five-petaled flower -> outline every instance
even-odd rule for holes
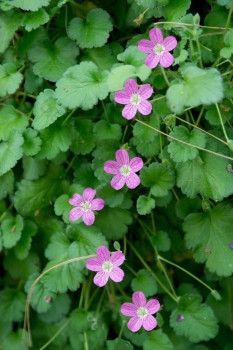
[[[130,79],[125,82],[125,90],[117,91],[114,98],[117,103],[126,105],[122,111],[122,116],[128,120],[134,118],[138,110],[142,115],[149,115],[152,110],[152,104],[146,100],[150,98],[153,92],[153,88],[148,84],[142,85],[140,88],[134,79]]]
[[[140,157],[136,157],[129,160],[128,152],[124,149],[121,149],[116,152],[115,156],[117,161],[110,160],[104,163],[104,168],[105,172],[116,175],[111,179],[111,185],[114,189],[119,190],[126,184],[130,189],[134,189],[140,184],[140,180],[139,176],[134,173],[137,172],[143,167],[143,162]]]
[[[94,278],[94,282],[97,286],[101,287],[105,285],[109,278],[116,282],[120,282],[123,280],[124,274],[123,270],[118,267],[124,263],[125,257],[123,253],[119,251],[114,252],[111,256],[108,248],[104,246],[100,246],[97,250],[97,258],[91,258],[87,261],[86,266],[88,270],[94,271],[98,271]]]
[[[173,64],[174,60],[173,56],[168,52],[175,48],[177,44],[177,39],[173,36],[169,36],[164,39],[161,30],[156,28],[150,30],[149,35],[151,40],[143,40],[139,41],[138,45],[138,49],[144,53],[148,54],[145,63],[149,68],[154,68],[160,63],[165,69]]]
[[[144,293],[139,291],[134,293],[132,297],[134,303],[124,303],[121,307],[121,313],[126,316],[130,316],[132,317],[129,321],[127,325],[132,332],[136,332],[143,326],[145,330],[150,331],[154,329],[157,325],[157,320],[151,315],[157,312],[160,308],[160,304],[158,300],[152,299],[147,302]]]
[[[96,192],[97,191],[89,187],[84,190],[83,195],[77,194],[75,193],[71,199],[69,199],[69,203],[75,207],[70,211],[69,216],[69,217],[71,221],[75,221],[82,217],[85,224],[89,226],[93,224],[95,220],[94,210],[99,210],[103,209],[104,205],[104,200],[100,198],[98,198],[94,199]]]

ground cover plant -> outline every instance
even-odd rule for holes
[[[1,254],[0,301],[0,349],[5,350],[120,350],[185,350],[232,349],[233,321],[233,126],[233,17],[233,4],[231,0],[192,1],[188,0],[0,0],[0,250]]]

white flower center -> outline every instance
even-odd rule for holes
[[[138,105],[140,104],[142,99],[140,95],[138,94],[132,94],[130,98],[130,101],[132,105]]]
[[[122,175],[126,177],[128,177],[130,174],[131,173],[131,169],[129,165],[122,165],[120,169],[121,176]]]
[[[165,50],[164,46],[160,44],[156,44],[154,47],[154,52],[158,55],[162,55],[163,54]]]
[[[91,207],[91,203],[89,201],[86,201],[82,202],[80,206],[82,211],[87,212]]]
[[[102,265],[102,270],[105,272],[111,272],[113,268],[113,264],[109,261],[105,261]]]
[[[137,316],[143,319],[144,318],[148,315],[148,311],[147,308],[143,307],[139,307],[136,312],[137,312]]]

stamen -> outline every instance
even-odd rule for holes
[[[102,265],[102,270],[105,272],[111,272],[111,271],[113,268],[113,264],[109,261],[105,261]]]
[[[147,308],[143,307],[139,307],[137,310],[137,313],[138,317],[143,318],[144,318],[148,315],[148,311]]]
[[[126,176],[124,177],[128,177],[130,175],[131,171],[131,169],[129,165],[123,165],[122,167],[121,165],[120,171],[121,175]]]

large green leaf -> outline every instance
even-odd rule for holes
[[[0,142],[0,176],[6,173],[7,172],[16,165],[17,161],[21,158],[23,154],[22,147],[23,141],[24,141],[22,136],[16,131],[12,131],[9,136],[8,141],[4,141]]]
[[[39,9],[39,10],[35,12],[31,12],[27,13],[25,17],[24,16],[23,25],[24,25],[26,30],[29,31],[31,31],[38,28],[49,21],[49,17],[50,18],[47,12],[42,8]]]
[[[137,272],[137,276],[136,277],[132,279],[131,286],[133,291],[141,291],[146,295],[144,296],[149,297],[154,295],[157,293],[158,289],[157,283],[149,271],[142,269]]]
[[[0,292],[0,320],[5,322],[9,321],[13,321],[17,322],[22,321],[23,317],[26,298],[25,294],[22,292],[12,288],[6,288]]]
[[[176,0],[175,2],[171,1],[163,7],[163,14],[166,20],[169,21],[177,21],[180,17],[184,16],[186,12],[189,8],[191,3],[191,0]]]
[[[16,11],[10,11],[8,12],[0,15],[0,38],[1,36],[0,45],[0,53],[2,53],[5,51],[14,35],[15,32],[19,26],[21,22],[22,18],[22,14]]]
[[[230,247],[230,243],[232,242],[233,208],[228,204],[223,203],[203,213],[194,213],[187,216],[184,222],[183,228],[186,233],[185,238],[186,244],[188,248],[193,250],[195,260],[200,263],[206,262],[206,265],[209,270],[216,273],[220,276],[230,276],[233,272],[233,251]]]
[[[57,83],[57,87],[55,91],[55,96],[62,106],[67,107],[71,109],[79,107],[85,110],[91,109],[91,108],[98,103],[98,99],[102,100],[107,97],[109,90],[107,84],[107,79],[108,75],[107,71],[100,71],[94,63],[90,62],[83,62],[78,65],[68,68],[61,78]]]
[[[5,140],[7,140],[12,130],[16,130],[19,132],[23,132],[27,126],[28,124],[28,120],[27,116],[23,114],[18,112],[12,105],[8,105],[3,107],[0,109],[0,126],[1,124],[0,133],[0,139]]]
[[[11,248],[16,245],[16,243],[20,240],[22,233],[22,232],[24,225],[23,218],[19,215],[17,215],[13,218],[5,219],[2,223],[1,225],[3,242],[3,246],[6,248]]]
[[[21,8],[22,10],[29,11],[36,11],[40,8],[44,6],[47,6],[51,0],[32,0],[34,1],[28,0],[8,0],[11,5],[15,7]]]

